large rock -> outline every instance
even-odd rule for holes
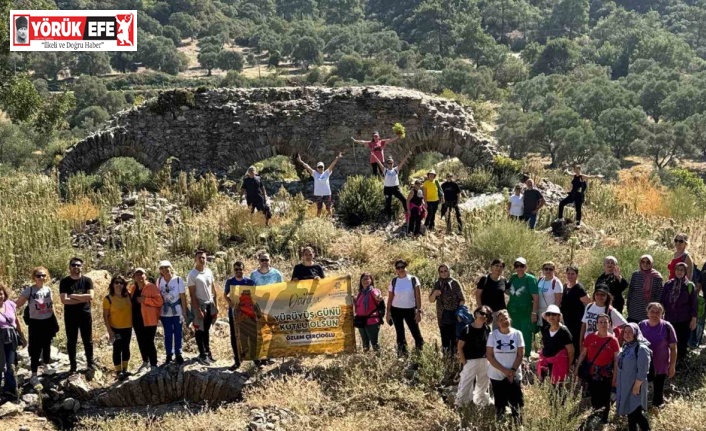
[[[327,164],[341,151],[346,155],[336,166],[337,176],[369,172],[369,150],[364,146],[351,143],[350,136],[367,140],[376,129],[385,137],[392,135],[392,125],[398,121],[405,126],[407,138],[384,149],[398,160],[410,150],[415,152],[434,151],[458,158],[468,166],[487,166],[497,151],[486,137],[479,133],[472,112],[455,102],[413,90],[395,87],[373,86],[340,88],[307,87],[199,90],[173,90],[164,92],[140,107],[121,112],[111,120],[109,128],[92,135],[67,150],[59,166],[61,179],[75,172],[93,170],[112,157],[132,157],[154,171],[159,170],[169,158],[173,158],[176,170],[226,174],[235,166],[235,173],[244,173],[249,165],[278,154],[291,155],[298,153],[310,164],[322,159]]]
[[[217,368],[208,368],[195,364],[191,364],[183,367],[169,366],[160,369],[154,374],[150,373],[139,376],[133,376],[126,380],[115,384],[97,396],[96,400],[100,405],[108,407],[126,407],[161,404],[183,400],[198,402],[207,401],[211,404],[233,401],[239,398],[248,377],[240,373]]]

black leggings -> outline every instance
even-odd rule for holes
[[[435,201],[433,202],[427,202],[428,213],[424,223],[428,228],[433,230],[435,226],[435,220],[440,201]]]
[[[598,380],[594,380],[592,379],[588,381],[588,388],[591,398],[591,404],[593,408],[598,411],[602,409],[601,416],[603,423],[607,423],[610,411],[612,382],[612,377],[602,377]]]
[[[407,204],[406,200],[404,196],[401,192],[399,186],[392,187],[384,187],[385,203],[385,212],[388,218],[392,219],[392,196],[396,197],[401,203],[405,214],[407,211]]]
[[[135,325],[134,329],[143,363],[148,362],[153,366],[157,366],[157,352],[155,344],[156,326],[147,326]]]
[[[653,406],[657,407],[661,406],[664,402],[664,388],[667,377],[667,374],[658,374],[654,376],[653,383],[654,388],[653,399]]]
[[[71,310],[65,313],[64,317],[67,341],[67,351],[71,367],[75,368],[77,364],[76,361],[77,346],[79,331],[83,342],[87,365],[93,364],[92,320],[91,314],[82,310]]]
[[[581,194],[575,194],[571,193],[559,202],[558,218],[563,218],[564,207],[570,203],[574,203],[576,214],[576,222],[579,223],[582,218],[582,208],[584,201],[584,196]]]
[[[496,419],[500,420],[504,418],[506,407],[510,406],[512,416],[516,423],[521,423],[521,410],[524,405],[523,395],[520,380],[516,378],[511,382],[506,378],[502,380],[498,380],[490,379],[495,400]]]
[[[416,235],[421,234],[421,207],[412,207],[410,210],[408,226],[408,232],[412,233]]]
[[[447,353],[452,354],[456,352],[456,325],[453,323],[447,324],[440,325],[440,332],[442,345],[442,349]]]
[[[455,210],[455,214],[458,225],[458,229],[461,230],[463,225],[462,222],[460,209],[456,201],[450,202],[446,201],[442,206],[441,211],[441,217],[444,218],[448,210],[450,214],[450,212]]]
[[[649,431],[650,429],[649,422],[642,407],[638,407],[638,408],[628,415],[628,427],[629,431],[637,431],[639,426],[640,431]]]
[[[48,319],[31,319],[28,328],[29,339],[28,340],[28,350],[30,357],[30,367],[33,374],[37,374],[40,356],[45,366],[51,362],[51,344],[53,336],[52,322],[53,318]]]
[[[234,357],[234,363],[239,365],[240,361],[237,343],[236,329],[234,320],[233,311],[229,310],[228,316],[229,318],[230,342]]]
[[[379,165],[376,163],[371,163],[372,173],[374,177],[379,177]]]
[[[124,328],[120,329],[116,328],[111,328],[115,334],[115,338],[113,344],[113,352],[112,357],[114,366],[118,366],[129,361],[131,355],[130,350],[130,345],[132,333],[132,328]]]
[[[210,305],[204,312],[203,324],[203,328],[195,331],[195,337],[200,356],[205,356],[211,354],[210,347],[210,338],[209,334],[210,328],[213,322],[213,317],[211,313]]]
[[[687,349],[690,332],[690,321],[684,321],[686,322],[671,323],[674,328],[677,339],[677,360],[681,362],[686,359],[688,351]]]
[[[417,350],[421,350],[423,346],[424,342],[418,323],[415,320],[416,313],[415,308],[397,308],[392,305],[390,314],[394,324],[398,349],[398,353],[407,354],[407,345],[404,327],[404,323],[406,323],[415,342],[415,346]]]

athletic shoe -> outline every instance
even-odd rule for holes
[[[158,373],[159,369],[159,367],[155,365],[152,365],[150,368],[149,374],[154,374]]]
[[[180,365],[184,363],[184,359],[182,355],[181,354],[177,354],[176,357],[176,364]]]
[[[138,374],[149,369],[150,366],[148,362],[143,362],[138,369],[136,373]]]
[[[172,362],[172,355],[167,355],[164,363],[166,365]]]
[[[40,382],[38,376],[34,375],[30,378],[30,384],[34,387],[35,387],[40,384]]]
[[[211,365],[212,364],[216,363],[216,361],[211,353],[208,353],[207,356],[208,361]]]
[[[209,365],[208,358],[208,357],[204,355],[200,355],[199,357],[198,355],[197,361],[199,364],[207,366]]]

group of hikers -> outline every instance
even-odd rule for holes
[[[685,369],[688,347],[698,347],[701,343],[705,321],[704,300],[700,293],[706,284],[706,263],[700,272],[687,252],[688,236],[680,233],[674,237],[675,253],[668,265],[669,274],[667,279],[654,268],[652,255],[642,255],[630,279],[623,277],[615,256],[605,256],[602,275],[598,276],[592,294],[579,282],[579,268],[572,265],[565,268],[565,283],[558,277],[556,265],[551,261],[543,263],[540,278],[528,272],[528,263],[524,257],[515,258],[510,279],[504,278],[505,264],[500,258],[492,262],[488,273],[479,279],[474,294],[474,310],[471,315],[461,284],[451,276],[449,265],[438,265],[438,277],[429,295],[429,301],[436,304],[436,313],[442,346],[447,354],[456,356],[462,367],[455,405],[462,406],[471,402],[480,406],[494,403],[498,420],[504,420],[508,406],[514,421],[520,424],[523,404],[523,382],[532,370],[541,381],[547,379],[554,386],[564,385],[573,378],[580,379],[597,417],[606,424],[614,399],[618,415],[627,416],[630,430],[649,430],[648,411],[648,381],[653,383],[652,407],[659,408],[665,404],[664,389],[666,380]],[[408,326],[418,351],[425,344],[419,326],[422,310],[421,286],[418,278],[407,273],[405,260],[395,262],[396,276],[387,287],[387,305],[384,309],[381,291],[376,288],[370,274],[361,274],[355,309],[356,316],[368,316],[365,325],[358,325],[364,350],[379,350],[378,335],[383,318],[395,326],[398,352],[405,355],[407,351],[404,324]],[[531,371],[529,358],[536,348],[538,357]]]
[[[365,145],[370,151],[370,161],[373,176],[382,178],[385,201],[383,210],[388,221],[393,220],[392,198],[396,198],[400,203],[405,214],[408,235],[420,236],[422,232],[422,222],[428,232],[434,231],[436,218],[439,211],[442,218],[454,211],[459,234],[463,231],[463,226],[459,201],[463,194],[462,190],[452,173],[447,173],[444,183],[439,183],[435,169],[428,170],[425,180],[415,179],[412,184],[412,190],[405,196],[400,189],[400,173],[412,154],[410,150],[398,164],[392,157],[384,158],[384,147],[400,138],[381,139],[378,132],[374,132],[371,141],[351,139],[356,144]],[[536,188],[531,178],[514,186],[514,193],[510,196],[507,210],[511,218],[527,222],[531,229],[535,228],[539,211],[546,203],[541,191]],[[315,169],[303,161],[299,154],[296,159],[313,177],[314,189],[313,194],[317,209],[317,216],[321,215],[325,206],[328,217],[332,215],[333,198],[329,180],[337,163],[344,155],[340,153],[327,167],[323,161],[318,162]],[[249,166],[241,187],[241,196],[245,196],[247,204],[253,213],[257,210],[264,215],[268,226],[272,214],[267,202],[267,194],[262,180],[255,166]],[[566,171],[572,176],[571,189],[559,205],[558,218],[563,218],[565,206],[573,202],[576,215],[576,226],[580,228],[582,217],[582,209],[588,184],[586,179],[603,177],[599,175],[588,175],[581,172],[581,166],[575,165],[573,173]],[[451,222],[449,218],[447,229],[451,231]]]

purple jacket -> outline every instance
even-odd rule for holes
[[[697,316],[698,304],[697,292],[694,284],[690,281],[679,283],[677,279],[670,279],[664,286],[660,301],[663,305],[665,309],[665,319],[672,324],[686,322]],[[679,292],[675,292],[677,288],[679,288]]]

